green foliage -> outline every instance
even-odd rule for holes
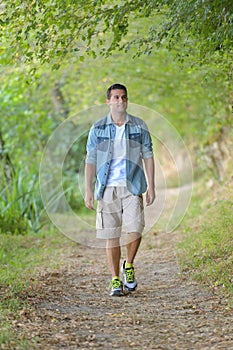
[[[187,237],[179,246],[179,257],[183,271],[190,271],[195,278],[203,282],[216,289],[223,288],[227,291],[233,292],[232,285],[232,265],[233,261],[232,248],[232,235],[233,219],[232,215],[233,203],[231,200],[218,200],[206,210],[204,215],[200,214],[199,225],[195,225],[194,227],[186,227],[186,233]],[[197,220],[194,216],[194,220],[197,221]]]
[[[30,160],[31,166],[37,164],[41,156],[41,153],[51,131],[58,122],[53,116],[55,113],[52,107],[51,99],[49,95],[53,82],[47,87],[46,94],[44,88],[46,82],[34,77],[34,83],[29,84],[27,79],[30,75],[27,69],[15,69],[7,67],[0,72],[3,79],[0,90],[0,98],[2,118],[1,117],[0,127],[4,136],[5,146],[5,150],[10,156],[13,166],[16,162],[23,168],[28,162],[28,156],[33,155]]]
[[[11,327],[10,323],[8,324],[5,323],[3,327],[1,328],[0,341],[2,347],[6,349],[8,349],[12,348],[16,346],[20,349],[22,350],[25,349],[25,350],[31,348],[30,342],[25,339],[23,338],[25,337],[18,337],[11,331]]]
[[[97,1],[71,1],[55,0],[51,2],[44,1],[36,1],[32,3],[28,0],[22,3],[18,0],[1,5],[2,52],[3,50],[2,61],[9,63],[12,59],[16,62],[35,64],[37,62],[44,64],[49,62],[54,70],[59,69],[62,64],[64,57],[71,55],[73,58],[83,60],[85,56],[95,57],[102,55],[106,57],[118,50],[128,51],[131,47],[136,48],[136,55],[141,53],[150,54],[157,51],[158,47],[165,46],[169,48],[178,50],[177,55],[183,61],[187,56],[192,57],[194,66],[203,62],[215,61],[222,64],[229,73],[232,51],[232,27],[233,5],[229,0],[200,1],[196,0],[189,1],[171,0],[151,1],[153,0],[119,1],[112,3],[107,0]],[[150,20],[150,26],[145,30],[134,33],[135,19]],[[182,46],[182,54],[180,50]]]
[[[22,213],[18,212],[15,209],[14,212],[0,214],[0,234],[11,234],[15,235],[22,234],[27,234],[29,229],[27,221],[22,217]]]
[[[161,35],[162,38],[168,37],[169,47],[177,46],[177,44],[181,39],[183,43],[182,53],[179,53],[183,59],[187,55],[195,53],[193,64],[197,63],[196,58],[200,64],[207,61],[208,63],[213,59],[220,62],[223,59],[227,65],[229,71],[231,58],[224,55],[227,54],[232,54],[232,32],[230,29],[233,19],[233,6],[231,1],[227,0],[201,1],[197,0],[187,1],[178,1],[168,1],[168,11]],[[153,42],[156,38],[153,31],[149,41]]]
[[[78,181],[72,170],[68,175],[67,173],[65,177],[63,180],[63,188],[65,193],[66,199],[73,211],[77,212],[82,208],[84,204],[84,200],[82,195],[78,187]]]
[[[39,234],[23,235],[11,235],[3,234],[1,235],[0,252],[0,262],[2,267],[1,269],[0,282],[1,286],[7,287],[7,295],[11,295],[12,292],[16,296],[18,292],[23,290],[30,282],[27,275],[28,274],[34,273],[34,267],[38,264],[43,262],[44,257],[51,254],[51,245],[54,249],[58,243],[59,248],[60,246],[60,241],[58,236],[53,236],[54,233],[47,231],[46,234],[42,230]],[[61,241],[63,239],[61,235]]]
[[[25,234],[31,229],[34,231],[38,231],[42,224],[41,218],[44,213],[43,205],[40,197],[38,179],[35,174],[27,174],[24,170],[20,170],[16,171],[12,180],[8,181],[5,179],[1,184],[0,211],[0,233]],[[3,172],[1,178],[4,179]]]

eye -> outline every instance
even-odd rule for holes
[[[118,101],[118,100],[122,99],[121,100],[125,102],[126,100],[127,102],[127,96],[122,96],[117,95],[113,96],[114,100]]]

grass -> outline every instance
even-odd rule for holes
[[[24,169],[17,167],[11,180],[7,179],[2,169],[0,167],[0,176],[1,180],[0,189],[0,234],[4,233],[16,235],[19,234],[27,234],[30,230],[37,231],[41,228],[40,221],[41,223],[41,218],[45,211],[43,205],[39,191],[39,185],[38,176],[33,168],[32,172],[28,172]]]
[[[218,185],[206,198],[203,198],[203,185],[197,189],[189,214],[184,223],[185,230],[184,235],[184,240],[178,245],[178,255],[182,271],[187,272],[193,278],[200,282],[208,285],[216,291],[228,294],[233,295],[233,236],[232,232],[233,222],[233,200],[233,191],[231,187],[231,183],[225,186]]]
[[[29,349],[28,341],[11,331],[12,313],[16,317],[20,317],[20,311],[26,307],[26,302],[19,296],[26,290],[35,288],[37,283],[36,274],[38,267],[51,268],[57,268],[62,264],[61,255],[64,250],[67,252],[76,244],[57,232],[54,228],[47,231],[42,231],[38,234],[33,233],[25,235],[13,235],[1,234],[0,253],[0,262],[1,266],[0,281],[1,292],[0,317],[0,326],[1,330],[0,337],[0,343],[3,348]]]

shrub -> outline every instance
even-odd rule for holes
[[[27,220],[23,217],[21,213],[17,211],[12,212],[12,211],[8,212],[4,213],[6,214],[0,214],[0,234],[6,234],[19,235],[17,234],[23,235],[27,234],[29,231],[29,226]]]

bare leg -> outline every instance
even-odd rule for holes
[[[141,240],[141,234],[137,233],[138,232],[128,233],[128,242],[126,246],[127,256],[127,262],[132,263],[133,263],[135,257],[137,253]]]
[[[107,246],[106,248],[108,261],[110,268],[110,272],[111,270],[112,277],[119,276],[120,272],[120,266],[119,268],[121,255],[120,239],[118,238],[114,238],[116,239],[111,239],[107,240]]]

